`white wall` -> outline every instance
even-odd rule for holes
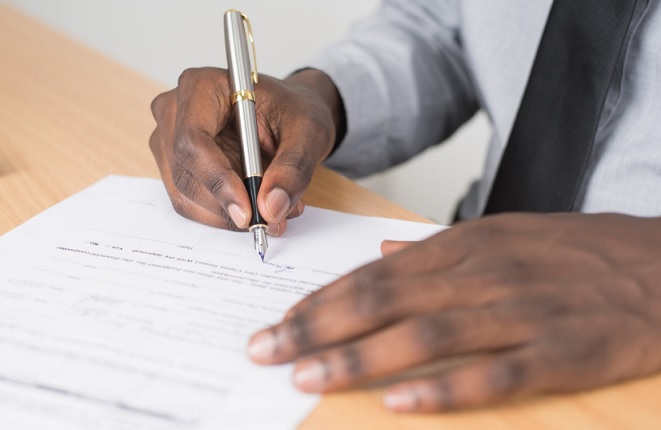
[[[169,87],[174,86],[181,71],[191,66],[226,66],[222,28],[222,13],[229,8],[239,9],[251,18],[256,41],[258,64],[260,72],[282,77],[316,55],[323,46],[343,36],[351,22],[377,8],[380,0],[337,0],[330,2],[295,0],[265,1],[211,0],[7,0],[10,4],[62,31],[70,36]],[[479,176],[489,130],[486,119],[481,115],[448,143],[428,151],[422,156],[390,171],[361,181],[364,185],[414,211],[440,222],[449,220],[457,198],[463,194],[470,179]],[[430,181],[437,183],[436,189],[428,190]]]

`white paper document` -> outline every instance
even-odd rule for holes
[[[160,180],[112,176],[105,179],[53,207],[0,238],[0,430],[75,430],[291,429],[301,422],[318,401],[318,397],[299,393],[291,386],[291,366],[262,367],[251,364],[245,354],[247,339],[254,332],[281,319],[285,311],[303,297],[353,269],[378,257],[381,239],[419,240],[439,230],[439,226],[343,214],[309,207],[300,219],[291,220],[285,237],[270,238],[266,264],[262,263],[252,247],[252,235],[211,228],[182,218],[174,212]]]

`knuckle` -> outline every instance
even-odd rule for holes
[[[199,68],[186,68],[180,75],[178,79],[178,87],[186,87],[196,80],[199,76],[200,70]]]
[[[418,318],[415,323],[415,331],[419,345],[425,354],[430,355],[436,355],[443,352],[447,352],[451,351],[453,346],[456,342],[457,334],[457,330],[456,326],[449,318],[442,314],[427,314]]]
[[[191,159],[195,158],[196,149],[194,144],[190,136],[190,132],[187,130],[180,130],[176,135],[174,140],[173,147],[173,152],[176,160],[180,163],[184,165]]]
[[[223,194],[227,186],[227,181],[225,177],[221,174],[213,174],[215,175],[210,175],[207,181],[206,185],[208,189],[214,196],[218,197]]]
[[[221,69],[210,67],[201,67],[197,68],[189,68],[184,70],[180,75],[178,79],[178,88],[185,92],[197,88],[203,88],[209,91],[225,88],[227,82]]]
[[[305,304],[306,307],[312,308],[317,307],[327,302],[327,299],[325,299],[323,294],[321,294],[313,293],[305,298],[301,303],[301,304]],[[299,310],[303,310],[302,306]]]
[[[291,340],[292,341],[295,352],[301,352],[310,350],[313,346],[313,340],[310,328],[310,321],[305,312],[303,312],[296,314],[287,322],[286,329]]]
[[[161,93],[154,98],[151,103],[150,106],[151,111],[156,121],[158,122],[161,115],[167,102],[168,97],[168,93]]]
[[[498,393],[503,395],[507,394],[511,394],[521,389],[529,377],[529,366],[523,360],[519,359],[509,358],[497,362],[492,365],[488,377],[488,381],[491,387]]]
[[[353,381],[361,379],[365,373],[364,362],[361,353],[357,346],[352,344],[341,348],[340,353],[341,355],[345,373],[348,378]]]
[[[175,186],[183,195],[188,197],[192,197],[196,195],[198,186],[195,178],[191,172],[185,169],[177,169],[174,175],[173,180]]]
[[[386,318],[392,313],[392,309],[394,302],[395,291],[391,283],[387,282],[383,282],[377,285],[369,275],[361,275],[356,285],[352,290],[353,299],[352,301],[354,313],[362,320],[372,322]]]

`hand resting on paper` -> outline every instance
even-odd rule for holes
[[[251,215],[251,206],[242,179],[239,142],[236,133],[227,72],[220,68],[187,69],[180,77],[177,88],[159,95],[152,101],[152,111],[157,125],[150,139],[150,145],[169,196],[176,211],[187,218],[216,227],[242,230],[247,228]],[[335,87],[326,75],[316,70],[305,70],[282,80],[260,75],[255,91],[258,131],[265,170],[258,200],[260,211],[269,224],[269,234],[276,236],[283,234],[286,228],[286,219],[301,214],[304,208],[301,196],[309,184],[315,168],[331,151],[337,130],[343,120],[340,107],[341,103]]]
[[[585,390],[661,371],[661,220],[609,214],[599,215],[567,214],[549,215],[506,214],[463,223],[421,242],[409,245],[385,242],[382,248],[386,257],[353,272],[304,299],[291,310],[282,322],[255,335],[249,345],[249,354],[256,363],[267,364],[295,361],[294,383],[306,393],[339,390],[446,357],[478,353],[478,358],[432,376],[397,383],[386,390],[384,405],[398,412],[444,411],[487,404],[514,396],[545,392],[569,392]]]

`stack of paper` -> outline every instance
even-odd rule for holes
[[[138,178],[110,177],[64,201],[0,238],[0,429],[178,430],[183,429],[293,429],[318,401],[317,397],[298,393],[290,383],[290,366],[258,367],[249,362],[244,352],[248,337],[257,330],[280,319],[286,310],[301,298],[361,264],[378,258],[381,239],[419,239],[438,231],[438,226],[348,215],[309,207],[301,218],[291,221],[285,238],[271,239],[267,262],[262,264],[253,249],[250,235],[223,231],[198,224],[176,215],[160,181]]]

